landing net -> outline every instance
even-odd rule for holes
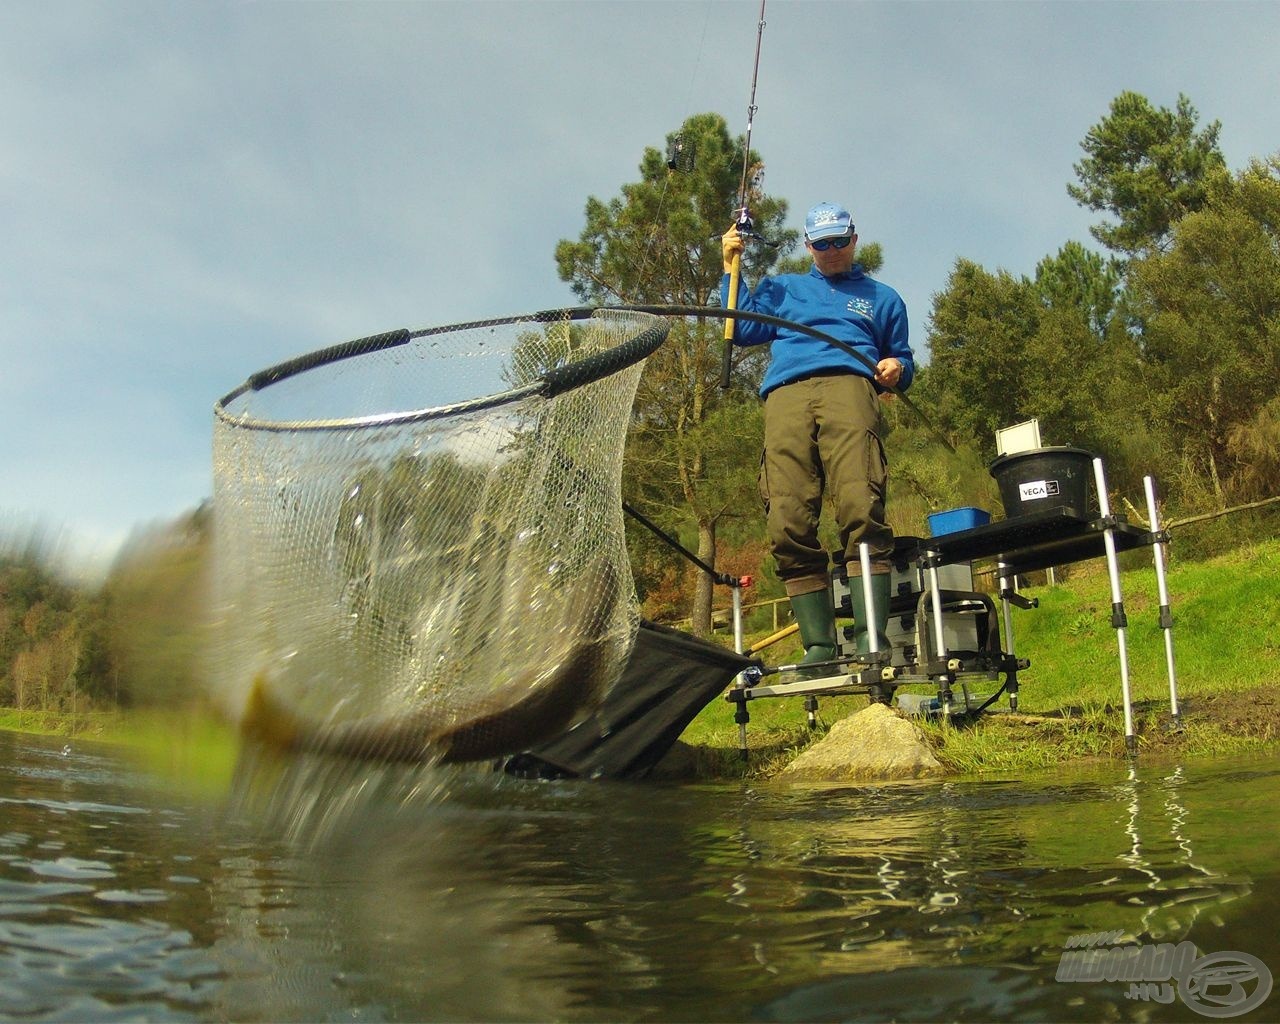
[[[214,681],[244,731],[281,746],[332,750],[367,757],[468,760],[517,751],[573,725],[591,712],[619,673],[634,639],[638,618],[624,540],[620,483],[623,445],[643,359],[667,337],[665,319],[627,311],[560,310],[521,317],[378,335],[326,349],[258,373],[214,406]]]

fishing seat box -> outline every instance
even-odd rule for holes
[[[928,570],[920,568],[915,561],[895,558],[892,563],[889,617],[886,631],[892,648],[891,664],[901,668],[914,658],[916,645],[916,615],[920,598],[929,579]],[[985,612],[985,606],[977,603],[969,610],[943,611],[943,635],[949,651],[976,651],[980,649],[977,611]],[[937,570],[939,588],[943,591],[973,593],[973,572],[971,563],[963,562],[940,566]],[[844,565],[839,565],[832,571],[832,589],[837,616],[851,617],[852,609],[847,574]],[[901,542],[914,543],[912,538],[901,538]],[[854,578],[854,585],[861,586],[860,579]]]

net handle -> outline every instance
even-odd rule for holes
[[[289,360],[252,375],[246,382],[251,390],[258,391],[287,378],[320,366],[376,351],[402,346],[410,341],[412,336],[408,330],[403,328],[393,331],[356,339]]]

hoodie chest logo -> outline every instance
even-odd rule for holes
[[[873,306],[870,300],[860,297],[855,297],[848,300],[846,307],[847,311],[857,314],[868,319],[873,319]]]

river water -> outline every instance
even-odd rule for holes
[[[244,759],[226,799],[192,798],[135,766],[118,748],[0,732],[0,1020],[305,1021],[739,1021],[1134,1020],[1280,1020],[1280,993],[1256,1003],[1266,970],[1280,972],[1279,768],[1273,758],[1125,765],[1039,776],[876,787],[752,784],[682,786],[518,781],[474,770],[372,768],[303,759],[284,763]],[[1188,940],[1199,954],[1246,954],[1263,972],[1216,1003],[1186,986],[1059,979],[1067,946],[1087,933],[1114,933],[1098,949],[1128,942],[1166,950]]]

